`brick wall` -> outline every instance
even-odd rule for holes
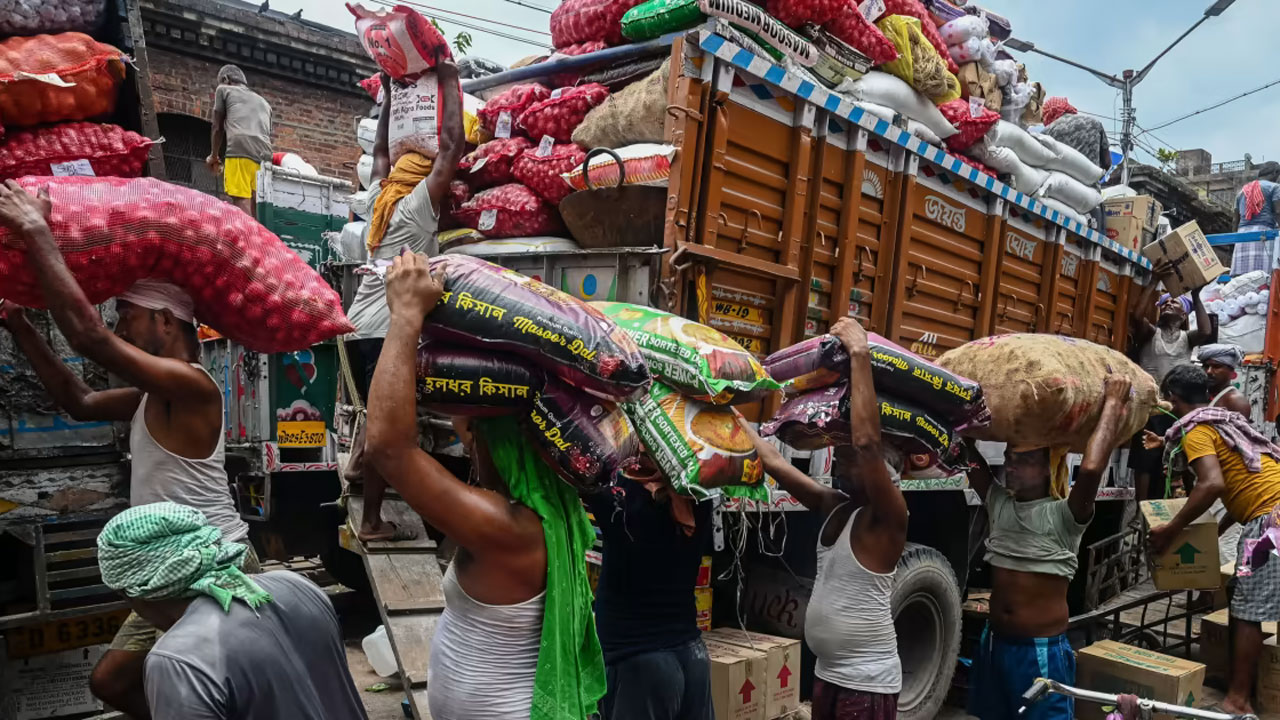
[[[365,115],[372,106],[366,96],[343,93],[247,71],[248,84],[271,104],[273,112],[273,148],[279,152],[294,152],[317,168],[321,174],[355,181],[354,164],[361,154],[354,133],[356,119]],[[211,121],[216,77],[220,64],[189,57],[154,48],[147,48],[155,106],[158,113],[176,113],[195,116]]]

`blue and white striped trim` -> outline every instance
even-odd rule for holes
[[[1130,261],[1148,269],[1152,267],[1149,261],[1136,252],[1123,247],[1100,233],[1047,207],[1034,197],[1021,193],[940,148],[928,144],[907,132],[858,108],[853,101],[812,82],[798,77],[770,60],[734,44],[722,36],[708,30],[701,30],[700,46],[703,50],[757,78],[778,87],[795,96],[845,119],[879,136],[1008,201],[1040,216]]]

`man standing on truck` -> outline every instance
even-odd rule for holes
[[[1263,230],[1275,230],[1280,227],[1280,163],[1272,161],[1260,166],[1258,179],[1246,184],[1238,193],[1235,204],[1234,223],[1238,233]],[[1269,275],[1276,266],[1274,253],[1276,244],[1273,240],[1237,244],[1234,249],[1231,266],[1231,275],[1236,276],[1253,271],[1265,271]]]
[[[389,130],[391,111],[391,78],[384,72],[381,77],[384,99],[377,126],[369,203],[373,210],[365,237],[371,263],[387,262],[404,252],[437,255],[436,233],[441,206],[465,146],[462,105],[456,64],[450,58],[440,58],[435,66],[439,82],[442,120],[438,154],[433,161],[417,153],[405,153],[392,167],[390,159]],[[356,331],[350,338],[354,378],[362,400],[367,403],[369,388],[390,324],[385,280],[377,275],[364,275],[347,314]],[[412,539],[413,533],[381,519],[381,508],[388,484],[376,468],[364,461],[361,449],[346,475],[349,482],[363,481],[363,522],[357,532],[362,541]],[[363,436],[356,440],[358,448],[363,448]]]
[[[878,405],[872,379],[869,347],[865,330],[853,318],[842,318],[830,330],[851,356],[849,394],[852,443],[835,448],[834,478],[839,488],[824,487],[787,462],[777,449],[752,432],[754,443],[767,473],[800,503],[824,517],[817,547],[817,575],[805,619],[805,639],[817,657],[812,706],[813,720],[894,720],[897,716],[897,699],[903,682],[891,604],[896,568],[905,548],[908,519],[907,504],[885,462],[882,450]]]
[[[970,463],[969,484],[985,500],[990,525],[985,560],[991,567],[993,585],[988,626],[984,629],[972,671],[968,712],[982,720],[1055,720],[1074,717],[1072,698],[1058,694],[1037,704],[1020,717],[1021,696],[1040,677],[1074,685],[1075,656],[1066,634],[1069,618],[1068,587],[1077,570],[1080,541],[1093,516],[1096,495],[1119,437],[1120,423],[1131,393],[1131,382],[1123,376],[1113,375],[1106,377],[1103,404],[1097,426],[1089,440],[1074,484],[1064,499],[1065,478],[1053,480],[1060,448],[1043,448],[1027,451],[1006,450],[1002,484],[996,483],[985,460],[972,444],[967,446]]]
[[[212,123],[211,152],[205,162],[215,175],[225,166],[219,156],[226,142],[224,192],[231,197],[234,204],[253,217],[257,185],[257,175],[260,165],[271,160],[271,108],[265,99],[249,88],[243,71],[235,65],[225,65],[218,72]]]
[[[1158,384],[1173,366],[1190,362],[1193,349],[1213,339],[1213,326],[1197,290],[1186,296],[1174,298],[1166,294],[1155,303],[1157,319],[1153,325],[1147,317],[1155,296],[1157,282],[1153,280],[1143,290],[1131,311],[1131,324],[1135,346],[1139,348],[1138,363]],[[1129,466],[1134,475],[1135,498],[1139,501],[1165,496],[1164,481],[1166,477],[1160,451],[1144,448],[1144,433],[1135,437],[1130,447]],[[1172,424],[1173,418],[1157,411],[1151,417],[1145,429],[1161,437]],[[1163,264],[1153,269],[1153,278],[1159,278],[1171,272],[1171,266]],[[1194,307],[1197,330],[1188,331],[1188,316]]]
[[[47,223],[52,207],[46,190],[32,196],[11,179],[0,187],[0,221],[26,249],[27,259],[56,325],[76,352],[123,380],[127,386],[94,392],[63,364],[19,308],[0,299],[0,322],[9,330],[53,399],[75,420],[130,422],[131,505],[170,501],[200,509],[230,542],[245,542],[249,528],[236,511],[224,466],[224,440],[222,393],[201,364],[192,299],[175,286],[146,279],[116,299],[118,317],[113,334],[67,268]],[[131,613],[93,672],[90,685],[95,696],[134,718],[150,718],[143,687],[143,661],[159,635],[155,626]],[[260,568],[251,547],[241,567],[253,573]]]
[[[1178,366],[1165,377],[1161,387],[1162,397],[1170,402],[1180,418],[1165,436],[1165,456],[1170,463],[1179,450],[1196,476],[1196,482],[1184,506],[1169,523],[1151,529],[1148,536],[1153,553],[1165,553],[1181,531],[1211,508],[1217,498],[1222,500],[1231,519],[1243,526],[1237,550],[1238,565],[1245,564],[1245,544],[1262,536],[1269,515],[1280,505],[1280,449],[1255,430],[1244,416],[1222,407],[1210,407],[1208,377],[1202,369],[1193,365]],[[1272,560],[1244,575],[1236,573],[1230,599],[1230,621],[1233,647],[1228,691],[1222,708],[1229,713],[1253,713],[1250,697],[1263,641],[1261,623],[1280,621],[1280,562]]]

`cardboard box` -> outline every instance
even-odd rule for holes
[[[1280,711],[1280,646],[1278,646],[1276,636],[1265,640],[1258,664],[1256,697],[1259,705],[1258,710],[1273,713]]]
[[[713,590],[708,587],[699,587],[694,590],[696,605],[696,612],[697,624],[700,630],[706,631],[711,629],[712,625]]]
[[[1157,230],[1159,219],[1163,211],[1161,203],[1151,196],[1142,195],[1140,196],[1108,199],[1103,201],[1104,216],[1108,219],[1114,217],[1133,217],[1142,221],[1144,229],[1154,232]]]
[[[1142,219],[1130,216],[1109,216],[1105,218],[1104,235],[1127,249],[1137,251],[1153,236],[1144,228]]]
[[[1195,589],[1217,589],[1221,583],[1218,544],[1217,522],[1211,513],[1207,512],[1186,527],[1174,540],[1165,554],[1148,558],[1155,587],[1160,590]],[[1148,529],[1170,522],[1188,501],[1185,497],[1175,499],[1142,501],[1141,508]]]
[[[734,628],[721,628],[704,633],[704,640],[745,647],[765,652],[767,657],[766,678],[767,685],[766,704],[766,717],[770,720],[781,717],[800,709],[800,690],[801,652],[799,640],[749,632]]]
[[[1227,272],[1220,262],[1197,223],[1193,221],[1176,229],[1155,242],[1145,246],[1141,252],[1155,265],[1168,261],[1173,263],[1173,272],[1161,279],[1168,291],[1176,296],[1204,286]]]
[[[1193,707],[1202,698],[1205,668],[1202,664],[1107,640],[1082,649],[1077,655],[1077,677],[1076,686],[1098,692],[1119,694],[1131,693],[1143,698]],[[1099,704],[1077,702],[1077,717],[1101,720],[1106,717]],[[1168,720],[1168,715],[1155,715],[1157,719]]]
[[[767,658],[765,653],[715,641],[706,641],[711,663],[711,691],[716,720],[769,720],[765,715]]]
[[[1206,665],[1206,677],[1226,680],[1229,674],[1231,651],[1229,627],[1230,615],[1229,610],[1223,609],[1206,616],[1201,621],[1199,641],[1201,661]],[[1273,642],[1280,629],[1280,624],[1273,622],[1263,622],[1262,629],[1264,639]],[[1278,652],[1274,684],[1276,690],[1280,693],[1280,654]],[[1260,668],[1265,664],[1266,649],[1260,664]],[[1259,677],[1263,676],[1260,670]]]

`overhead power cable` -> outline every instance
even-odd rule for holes
[[[1280,79],[1277,79],[1258,87],[1214,104],[1179,117],[1164,123],[1155,126],[1146,131],[1149,133],[1153,131],[1162,129],[1203,113],[1216,109],[1228,104],[1276,85],[1280,85]]]

